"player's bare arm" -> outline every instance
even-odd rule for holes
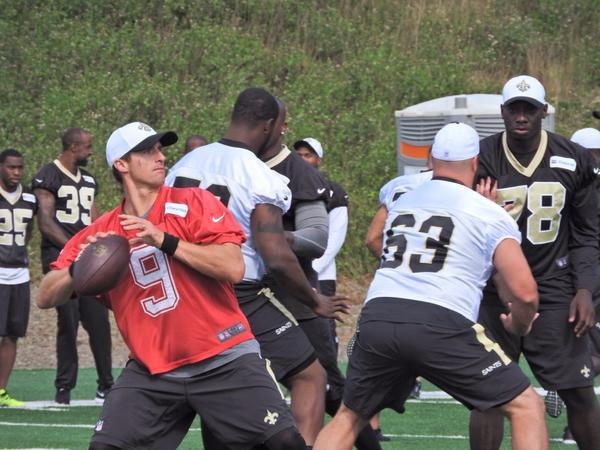
[[[385,223],[387,216],[387,210],[384,205],[380,205],[370,223],[365,236],[364,243],[370,252],[375,258],[380,259],[383,245],[383,235]]]
[[[33,227],[35,219],[33,217],[28,223],[26,229],[25,239],[25,243],[28,244],[30,241],[32,237],[33,229]]]
[[[327,297],[319,294],[313,290],[305,276],[295,256],[287,242],[283,228],[280,209],[272,205],[266,204],[258,204],[252,212],[250,224],[251,233],[254,238],[256,246],[271,274],[280,286],[285,286],[289,294],[295,299],[307,305],[317,314],[324,317],[333,318],[341,321],[341,314],[348,313],[348,306],[345,302],[345,297],[339,296]]]
[[[73,291],[73,280],[69,273],[68,268],[65,269],[53,270],[47,273],[42,279],[40,283],[35,301],[37,306],[42,309],[46,309],[62,305],[70,299]]]
[[[52,270],[45,275],[41,281],[36,299],[36,304],[39,308],[44,309],[60,306],[68,301],[72,296],[74,289],[73,279],[68,268],[56,270]],[[80,252],[90,243],[96,242],[97,238],[106,236],[109,234],[114,234],[114,232],[100,232],[94,235],[87,236],[85,242],[79,246]]]
[[[493,259],[494,265],[499,275],[497,282],[501,283],[501,287],[498,291],[508,309],[508,314],[502,314],[501,319],[505,328],[510,332],[522,336],[528,334],[536,317],[538,305],[538,299],[537,286],[519,243],[513,239],[504,239],[496,248]]]
[[[40,232],[58,248],[62,248],[70,238],[55,221],[54,219],[56,211],[55,206],[55,199],[52,193],[44,189],[38,188],[33,191],[36,197],[38,205],[38,210],[37,214]]]
[[[96,204],[96,202],[94,201],[91,207],[90,212],[91,220],[92,222],[96,220],[100,214],[99,213]]]
[[[173,256],[195,270],[214,279],[235,283],[240,282],[243,278],[245,268],[240,246],[232,243],[202,245],[196,244],[179,239]],[[120,214],[120,219],[124,230],[139,230],[135,237],[129,240],[131,246],[143,243],[160,249],[163,245],[166,233],[147,220],[131,215]]]

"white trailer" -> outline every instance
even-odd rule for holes
[[[502,103],[502,96],[493,94],[464,94],[443,97],[417,104],[395,112],[398,175],[403,175],[421,171],[426,163],[429,148],[438,130],[448,123],[453,122],[463,122],[473,127],[482,138],[504,130],[504,124],[501,116],[500,107]],[[549,104],[547,117],[542,122],[543,129],[554,131],[555,125],[555,108]]]

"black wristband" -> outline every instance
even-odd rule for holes
[[[170,256],[174,255],[177,248],[179,242],[179,238],[165,232],[163,241],[159,249]]]

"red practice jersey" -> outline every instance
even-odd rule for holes
[[[116,322],[133,358],[145,365],[152,374],[163,373],[185,365],[201,361],[253,337],[246,319],[240,309],[230,283],[213,279],[198,272],[185,264],[154,247],[143,244],[131,248],[129,266],[125,275],[117,285],[104,296],[114,314]],[[194,244],[219,244],[230,243],[241,244],[245,239],[243,231],[224,206],[209,192],[196,188],[171,188],[163,186],[146,219],[164,231]],[[67,268],[76,257],[85,238],[100,231],[113,231],[128,238],[133,238],[138,231],[124,231],[117,216],[122,212],[122,204],[100,217],[89,226],[78,233],[66,244],[58,259],[52,265],[53,269]]]

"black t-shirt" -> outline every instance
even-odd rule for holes
[[[324,201],[327,208],[331,198],[331,191],[330,184],[320,172],[305,161],[294,152],[283,150],[280,155],[284,155],[287,153],[286,157],[274,165],[268,164],[270,168],[290,179],[288,186],[292,193],[292,200],[290,209],[283,216],[284,229],[292,232],[295,228],[294,224],[295,218],[295,208],[300,202],[309,201]]]
[[[29,263],[26,244],[26,232],[28,224],[32,221],[37,209],[36,198],[28,188],[20,187],[18,192],[13,196],[0,189],[0,267],[13,268],[27,267]]]
[[[522,234],[522,248],[538,284],[541,309],[564,307],[570,303],[576,288],[586,288],[593,291],[596,285],[596,267],[598,259],[598,201],[595,182],[595,166],[592,156],[578,145],[561,136],[544,131],[538,152],[521,155],[513,154],[503,142],[503,133],[496,134],[482,140],[476,179],[489,176],[498,181],[498,199],[505,203],[513,203],[514,207],[509,213],[515,218]],[[484,292],[484,301],[497,299],[497,293],[490,282]]]
[[[41,168],[32,180],[32,189],[43,189],[52,193],[55,199],[55,221],[65,232],[68,236],[72,236],[92,222],[91,211],[98,188],[94,177],[88,172],[80,168],[75,176],[56,160]],[[56,253],[57,247],[42,234],[42,260],[47,252]]]
[[[295,231],[295,209],[299,203],[309,201],[323,201],[327,207],[331,199],[331,189],[330,184],[321,173],[296,154],[288,149],[284,150],[266,163],[270,168],[290,179],[288,185],[292,194],[291,208],[282,216],[284,229],[288,231]],[[292,313],[298,319],[316,317],[310,308],[292,299],[288,299],[284,292],[278,286],[273,286],[275,293],[281,301]],[[312,258],[297,256],[299,263],[312,286],[316,288],[318,283],[318,276],[312,267]],[[272,280],[267,276],[266,281],[271,284]]]
[[[331,198],[327,206],[327,212],[339,207],[348,207],[348,195],[342,187],[337,183],[329,180],[330,188],[330,192]]]

